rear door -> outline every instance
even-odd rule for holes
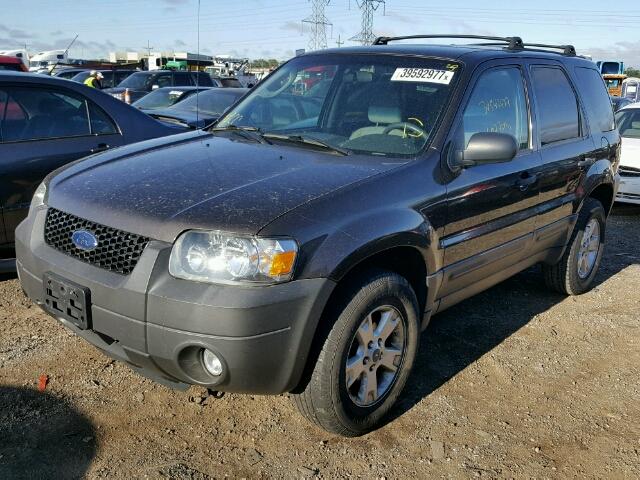
[[[473,86],[458,120],[448,149],[464,150],[473,134],[481,132],[496,132],[513,135],[519,147],[516,157],[509,162],[473,166],[451,175],[447,185],[447,223],[441,245],[444,250],[445,273],[441,294],[445,297],[472,286],[480,286],[482,280],[513,266],[527,255],[532,239],[539,199],[537,172],[540,166],[540,156],[532,140],[530,112],[524,68],[520,65],[493,63],[474,75]]]
[[[534,248],[541,250],[556,246],[561,246],[565,243],[580,192],[578,190],[586,169],[596,161],[600,145],[594,145],[585,116],[585,112],[578,100],[576,90],[568,73],[559,62],[545,62],[536,60],[528,65],[531,78],[533,96],[535,103],[536,121],[538,134],[536,141],[540,149],[542,161],[542,168],[539,176],[541,205],[536,224],[536,243]]]
[[[12,85],[0,86],[0,90],[8,99],[2,121],[2,134],[0,142],[0,204],[3,214],[7,242],[12,243],[14,239],[14,231],[20,221],[26,217],[32,196],[38,185],[47,174],[61,166],[88,155],[123,143],[122,135],[112,119],[99,107],[73,91],[58,88]]]

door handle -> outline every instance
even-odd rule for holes
[[[104,143],[99,143],[96,147],[90,150],[91,153],[96,153],[104,151],[110,148],[110,147],[108,144]]]
[[[537,174],[531,174],[525,171],[516,182],[516,186],[522,191],[526,191],[529,187],[537,182],[538,178]]]

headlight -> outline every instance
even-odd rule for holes
[[[46,198],[47,189],[45,184],[43,181],[37,188],[32,198],[29,210],[29,215],[38,207],[44,205]]]
[[[175,277],[190,280],[212,283],[255,283],[264,284],[285,282],[291,278],[298,248],[296,242],[291,239],[270,239],[236,235],[213,231],[188,231],[179,237],[172,250],[169,263],[169,273]]]

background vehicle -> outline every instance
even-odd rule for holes
[[[89,71],[85,68],[63,67],[62,68],[58,67],[52,71],[51,76],[55,77],[69,80],[78,74],[82,72]]]
[[[612,104],[614,111],[615,112],[616,112],[630,104],[633,103],[630,99],[624,97],[620,97],[612,96],[611,99]]]
[[[627,99],[631,102],[636,102],[640,101],[640,78],[630,77],[623,80],[622,85],[622,89],[621,96]]]
[[[207,74],[203,72],[175,71],[161,70],[156,70],[152,71],[142,71],[134,73],[128,77],[114,88],[105,89],[105,92],[127,103],[133,103],[152,91],[159,88],[177,86],[198,86],[209,87],[214,86],[211,77]]]
[[[23,72],[27,72],[28,70],[20,59],[16,57],[0,55],[0,70],[7,70]]]
[[[147,113],[158,120],[166,123],[186,126],[193,129],[202,128],[213,123],[230,107],[250,90],[242,88],[212,88],[205,91],[200,92],[196,95],[192,95],[188,98],[168,108],[153,110]]]
[[[620,186],[616,196],[616,202],[640,204],[640,104],[633,103],[617,112],[616,117],[618,129],[622,137],[622,147],[621,151],[619,173],[621,177]]]
[[[197,384],[214,390],[277,394],[288,391],[302,414],[318,426],[345,436],[361,435],[378,426],[404,390],[419,346],[420,336],[431,316],[539,262],[550,288],[574,296],[591,288],[602,256],[606,219],[616,192],[619,143],[612,107],[599,71],[570,46],[528,46],[519,38],[473,37],[482,45],[446,46],[396,44],[401,38],[381,38],[372,46],[328,50],[294,57],[253,89],[208,130],[199,130],[101,155],[64,169],[40,187],[29,216],[17,230],[18,271],[26,294],[72,331],[152,378],[169,385]],[[333,85],[320,95],[299,86],[309,72],[333,72]],[[78,308],[57,293],[61,288],[77,293]]]
[[[0,257],[13,256],[14,231],[19,222],[26,217],[30,201],[37,186],[48,173],[63,165],[88,155],[122,145],[176,133],[170,128],[150,118],[141,112],[109,96],[76,83],[41,75],[0,72],[0,220]]]
[[[245,88],[242,84],[237,78],[233,77],[227,77],[215,76],[211,76],[214,86],[222,88]]]
[[[185,86],[181,87],[164,87],[156,89],[135,102],[131,105],[147,113],[154,110],[170,107],[187,98],[197,92],[206,90],[213,87],[206,87]]]
[[[104,70],[96,70],[103,74],[103,79],[101,80],[102,88],[105,89],[115,87],[132,74],[138,72],[135,70],[129,70],[108,69]],[[70,79],[79,83],[83,83],[89,77],[91,70],[85,70],[77,74]]]
[[[66,50],[52,50],[50,51],[40,52],[30,58],[30,65],[29,70],[33,72],[47,72],[50,67],[58,63],[65,63],[68,58]]]
[[[602,76],[608,89],[609,94],[612,96],[622,96],[622,85],[627,76],[623,74],[604,74]]]
[[[26,49],[14,49],[12,50],[8,50],[0,51],[0,55],[15,57],[19,58],[23,63],[28,71],[30,64],[29,55]]]

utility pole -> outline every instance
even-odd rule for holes
[[[148,55],[148,59],[151,55],[151,52],[154,47],[150,46],[150,43],[148,39],[147,46],[145,47],[141,47],[144,48],[146,50],[147,50]]]
[[[301,21],[304,23],[310,23],[311,29],[309,43],[309,50],[318,50],[327,48],[327,41],[326,26],[332,26],[332,24],[325,15],[325,8],[330,2],[330,0],[309,0],[312,5],[312,15]]]
[[[339,49],[345,42],[341,41],[341,37],[339,34],[337,42],[336,43]]]
[[[374,14],[381,6],[386,10],[385,0],[356,0],[357,5],[362,11],[361,32],[348,40],[359,42],[363,45],[368,45],[372,44],[376,37],[373,31],[373,18]]]

